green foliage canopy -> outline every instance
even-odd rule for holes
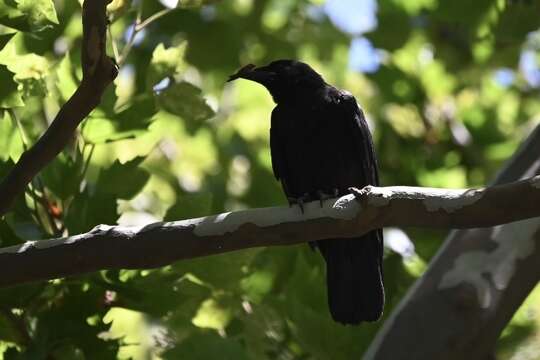
[[[297,58],[314,65],[327,81],[352,92],[366,112],[373,127],[384,184],[461,187],[485,184],[538,121],[540,106],[535,85],[519,65],[525,51],[538,63],[540,7],[539,1],[379,0],[377,15],[378,26],[364,36],[379,50],[380,62],[377,71],[362,73],[347,67],[352,35],[343,32],[325,15],[321,1],[264,0],[188,1],[170,11],[157,1],[116,0],[109,6],[111,20],[109,44],[111,54],[127,55],[119,77],[105,95],[101,104],[85,121],[68,148],[37,177],[9,215],[0,221],[0,246],[87,231],[99,223],[133,224],[163,219],[173,220],[244,208],[286,204],[272,173],[268,145],[269,116],[273,103],[263,89],[246,82],[224,85],[227,76],[246,63],[263,64],[278,58]],[[181,359],[342,359],[359,358],[381,323],[352,328],[333,324],[327,311],[322,260],[306,246],[256,249],[178,263],[160,269],[111,271],[0,290],[0,359],[46,358],[67,359],[150,358]],[[81,8],[79,2],[43,0],[0,0],[0,178],[8,171],[21,153],[41,135],[63,103],[72,95],[81,77]],[[388,315],[430,260],[445,234],[436,231],[407,230],[416,247],[416,255],[406,258],[388,249],[385,260]],[[535,321],[519,313],[501,339],[500,354],[510,353],[531,332]],[[538,292],[532,294],[528,302],[538,310]],[[137,18],[142,19],[141,27],[132,27]]]

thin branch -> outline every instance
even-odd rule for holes
[[[141,22],[142,12],[142,0],[138,5],[136,14],[136,18],[131,28],[131,32],[129,38],[126,43],[121,53],[116,59],[120,67],[124,63],[134,43],[137,32],[138,34],[137,25]]]
[[[139,6],[136,19],[131,29],[130,35],[123,49],[122,48],[122,53],[117,59],[117,63],[121,66],[126,60],[135,42],[136,35],[157,20],[173,11],[174,9],[167,8],[160,11],[150,16],[143,21],[141,20],[142,12],[142,8],[143,7]]]
[[[42,196],[38,196],[35,190],[35,186],[31,183],[28,184],[28,192],[33,199],[34,205],[34,215],[36,220],[43,229],[47,228],[39,215],[38,202],[40,203],[47,218],[50,229],[51,229],[52,235],[57,236],[61,235],[55,222],[49,211],[49,201],[46,195],[43,183],[40,177],[36,175],[35,180]],[[8,112],[19,132],[24,151],[28,151],[28,137],[18,117],[13,109],[7,109]]]
[[[155,21],[175,10],[174,8],[168,8],[160,11],[150,16],[146,19],[135,26],[135,31],[138,32],[142,30],[148,26]]]
[[[344,237],[355,237],[374,229],[386,226],[415,226],[435,228],[462,228],[485,227],[540,216],[540,175],[531,179],[503,185],[474,190],[453,190],[407,187],[367,187],[361,190],[355,190],[356,195],[350,195],[327,201],[322,208],[318,202],[308,203],[303,214],[295,207],[281,207],[254,209],[187,220],[130,227],[100,225],[87,233],[70,237],[39,241],[29,241],[21,245],[0,249],[0,286],[4,286],[39,280],[50,279],[105,269],[138,268],[152,268],[167,265],[174,261],[262,246],[291,245],[315,240]]]
[[[108,37],[111,44],[111,47],[113,51],[113,55],[116,62],[118,64],[120,57],[119,51],[115,40],[112,34],[111,26],[110,24],[107,28]]]
[[[0,183],[0,217],[9,211],[17,196],[23,194],[26,186],[69,142],[79,124],[100,102],[102,95],[107,87],[114,79],[118,72],[116,65],[105,53],[107,20],[105,11],[106,5],[112,0],[86,0],[83,5],[83,41],[82,52],[83,78],[81,84],[70,99],[62,107],[50,126],[33,147],[23,153],[20,159],[11,171]]]
[[[85,177],[89,167],[91,159],[93,155],[96,145],[94,144],[89,144],[90,150],[88,155],[86,159],[85,160],[83,168],[81,174],[81,182],[84,177]]]
[[[17,116],[15,112],[12,108],[8,108],[7,111],[18,130],[24,150],[26,151],[28,148],[28,138],[21,123]]]

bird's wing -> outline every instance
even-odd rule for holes
[[[281,179],[285,176],[286,178],[285,172],[287,167],[286,164],[286,158],[284,155],[284,141],[283,137],[284,133],[280,126],[283,126],[284,122],[279,120],[280,114],[279,107],[275,107],[272,112],[271,117],[270,140],[270,144],[272,165],[273,173],[277,180]]]
[[[358,105],[355,99],[351,94],[344,92],[340,92],[340,107],[343,112],[343,117],[340,122],[344,128],[343,131],[350,135],[343,137],[345,141],[349,141],[347,148],[351,150],[355,159],[359,159],[361,171],[359,182],[357,186],[367,185],[368,184],[377,186],[379,183],[378,166],[371,134],[366,120],[362,111]]]
[[[340,92],[340,106],[345,112],[344,122],[347,130],[353,136],[347,136],[346,139],[350,139],[351,143],[346,148],[353,149],[355,158],[359,159],[360,164],[359,175],[357,172],[356,186],[361,186],[370,185],[379,186],[379,181],[378,166],[372,138],[368,125],[363,112],[358,105],[355,98],[351,94],[344,92]],[[381,228],[373,232],[378,240],[377,251],[380,264],[382,264],[383,248],[383,237]]]

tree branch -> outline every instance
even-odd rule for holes
[[[410,290],[386,320],[363,358],[368,359],[401,359],[406,360],[441,359],[491,359],[501,332],[521,304],[538,283],[540,276],[540,216],[491,228],[473,229],[452,232],[431,262],[429,268]],[[497,177],[495,183],[510,182],[540,174],[540,125],[533,132]],[[514,213],[522,211],[500,198],[493,209],[488,209],[483,217],[491,217],[494,212]],[[513,204],[527,207],[534,206],[540,208],[537,197],[516,199]],[[431,339],[419,346],[418,339]]]
[[[9,211],[17,196],[23,194],[26,186],[45,166],[57,156],[67,144],[81,121],[100,103],[102,95],[107,87],[115,78],[118,72],[116,65],[106,54],[106,29],[107,25],[106,6],[112,0],[86,0],[83,5],[82,21],[83,25],[83,38],[82,55],[83,77],[80,85],[73,95],[62,107],[50,126],[33,147],[23,153],[20,159],[10,172],[0,183],[0,217]]]
[[[322,208],[317,201],[306,205],[304,215],[295,207],[281,207],[254,209],[174,222],[158,223],[137,227],[127,227],[99,225],[88,233],[65,238],[37,241],[29,241],[21,245],[0,249],[0,286],[4,286],[39,280],[49,279],[106,269],[137,268],[152,268],[166,265],[174,261],[262,246],[289,245],[328,238],[353,237],[384,226],[412,226],[446,228],[466,228],[490,226],[540,216],[540,176],[509,184],[474,190],[452,190],[410,187],[367,187],[361,190],[355,190],[357,197],[349,195],[327,201]]]

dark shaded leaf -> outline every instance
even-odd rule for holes
[[[61,152],[42,172],[42,178],[47,188],[51,190],[55,195],[64,200],[76,194],[80,186],[82,169],[84,164],[82,156],[75,156],[74,158]]]
[[[4,47],[11,39],[16,33],[9,33],[7,34],[0,34],[0,52]]]
[[[150,176],[147,171],[139,167],[140,163],[146,159],[143,157],[138,157],[123,164],[122,164],[117,160],[108,168],[101,171],[96,186],[99,192],[106,193],[122,199],[129,199],[133,197],[144,187]]]
[[[238,341],[220,337],[217,333],[208,331],[206,332],[196,333],[191,336],[172,349],[163,354],[164,359],[206,360],[247,360],[248,358],[243,347]]]
[[[23,242],[21,238],[18,236],[4,219],[0,219],[0,246],[3,247],[19,244]]]
[[[199,123],[210,118],[214,115],[214,111],[210,108],[202,96],[199,88],[188,82],[183,81],[171,85],[157,95],[158,104],[163,109],[171,113],[182,117],[186,122]]]
[[[212,208],[212,193],[192,193],[190,194],[185,194],[179,195],[179,198],[175,204],[168,209],[163,221],[173,221],[192,218],[196,217],[207,216]]]
[[[9,108],[23,106],[24,104],[21,95],[17,90],[17,83],[13,79],[14,73],[8,70],[7,66],[3,65],[0,65],[0,84],[3,84],[0,87],[0,108]]]

